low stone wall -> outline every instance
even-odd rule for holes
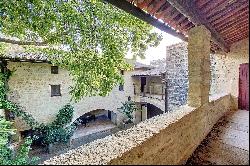
[[[68,165],[75,164],[81,164],[85,165],[94,164],[184,164],[189,157],[209,132],[213,126],[231,107],[231,95],[226,95],[215,100],[198,108],[194,108],[187,106],[180,107],[178,111],[163,114],[146,120],[131,128],[103,138],[82,146],[76,149],[71,150],[66,153],[46,161],[42,164],[54,165],[55,164],[64,164]]]

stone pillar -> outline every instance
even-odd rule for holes
[[[148,105],[144,104],[142,106],[142,113],[141,111],[142,115],[142,121],[146,120],[147,118],[147,106]]]
[[[206,26],[200,25],[202,26],[197,26],[188,31],[188,72],[189,80],[188,101],[188,105],[194,107],[198,107],[204,104],[209,102],[210,79],[210,45],[211,33],[204,27]]]

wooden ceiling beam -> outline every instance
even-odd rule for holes
[[[211,33],[212,40],[224,51],[227,52],[229,52],[229,48],[227,45],[225,41],[217,31],[210,25],[205,16],[202,15],[197,8],[194,3],[194,1],[176,0],[167,0],[168,2],[180,12],[188,18],[193,24],[198,25],[204,25]]]
[[[241,31],[236,31],[226,35],[224,36],[227,37],[229,39],[231,39],[235,37],[235,36],[239,36],[243,35],[248,34],[248,30],[243,30]]]
[[[248,24],[249,25],[247,21],[246,23],[240,24],[239,25],[235,27],[236,26],[229,28],[231,29],[224,29],[226,30],[219,32],[222,34],[220,35],[226,36],[226,35],[236,31],[240,31],[244,30],[248,31],[248,26],[249,28]]]
[[[184,17],[186,18],[181,24],[181,29],[179,30],[186,30],[189,26],[187,25],[192,24],[188,19],[189,18]]]
[[[219,12],[215,13],[212,15],[206,18],[210,21],[208,22],[212,22],[216,20],[224,17],[233,14],[236,12],[240,12],[242,9],[246,9],[246,7],[248,11],[248,5],[243,5],[235,4],[231,4],[233,5],[229,6],[225,9]]]
[[[171,6],[166,6],[166,3],[165,6],[162,7],[161,11],[157,11],[159,12],[155,13],[155,17],[159,19],[163,19],[165,15],[168,15],[172,9]]]
[[[219,5],[215,8],[208,12],[210,13],[207,13],[207,16],[208,18],[212,16],[213,15],[217,15],[217,14],[222,12],[226,10],[231,8],[233,6],[239,6],[237,7],[241,6],[245,6],[246,2],[248,2],[248,0],[236,0],[236,2],[232,1],[231,2],[226,0],[225,0],[225,2]]]
[[[176,32],[176,31],[164,23],[163,23],[156,18],[145,12],[139,8],[135,6],[131,3],[125,0],[104,0],[104,1],[113,5],[128,13],[129,13],[136,17],[161,30],[176,37],[181,39],[185,41],[187,41],[187,37],[181,33]]]
[[[247,31],[243,31],[245,32],[236,32],[232,34],[230,34],[230,37],[229,35],[228,40],[233,40],[231,39],[237,38],[241,36],[249,35],[249,32]]]
[[[233,23],[233,24],[238,22],[243,20],[241,19],[243,18],[247,18],[243,16],[246,16],[248,12],[243,12],[241,13],[240,14],[233,17],[227,19],[216,24],[214,24],[212,25],[219,28],[231,23]]]
[[[243,24],[248,23],[249,19],[247,18],[246,18],[242,20],[239,20],[222,25],[224,26],[216,27],[217,31],[221,33],[222,32],[227,31],[227,29],[232,29],[234,27],[238,27],[242,25]]]
[[[234,43],[244,39],[248,37],[250,35],[248,34],[244,34],[246,35],[242,35],[234,38],[227,42],[231,44],[230,45]]]
[[[166,1],[161,1],[157,2],[153,2],[150,6],[152,5],[152,8],[149,7],[148,10],[149,8],[148,12],[152,15],[154,15],[161,7],[165,2]]]
[[[220,15],[221,16],[216,18],[218,19],[212,19],[214,20],[210,22],[214,25],[215,25],[231,18],[232,16],[237,17],[238,15],[242,15],[242,13],[248,13],[249,11],[248,12],[247,7],[244,7],[239,10],[234,11],[226,13],[227,14]]]
[[[207,3],[209,4],[203,8],[201,9],[203,10],[201,10],[203,14],[206,14],[207,13],[218,6],[219,5],[225,1],[226,0],[211,0]]]
[[[211,0],[198,0],[195,2],[198,8],[203,8],[203,6],[204,6]]]

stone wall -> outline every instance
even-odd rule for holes
[[[23,107],[24,111],[30,113],[38,122],[43,123],[48,123],[53,121],[58,112],[65,104],[70,103],[74,106],[75,112],[73,117],[73,121],[82,115],[88,112],[99,109],[103,109],[112,111],[117,114],[117,123],[121,122],[123,117],[122,114],[117,111],[117,107],[121,107],[121,102],[125,102],[128,98],[128,96],[133,96],[133,89],[132,76],[131,78],[132,71],[124,72],[124,76],[125,82],[124,87],[124,91],[119,91],[118,85],[111,91],[108,96],[104,97],[97,96],[95,97],[86,97],[77,103],[72,102],[70,101],[71,97],[69,93],[70,89],[69,88],[72,83],[70,76],[68,71],[60,68],[58,74],[51,74],[51,64],[41,63],[17,62],[8,62],[8,68],[15,71],[13,75],[10,77],[9,84],[10,91],[8,95],[9,99]],[[50,85],[58,85],[61,84],[61,96],[57,96],[51,97],[51,90]],[[18,128],[18,130],[25,130],[29,128],[20,118],[16,118],[16,125]]]
[[[183,105],[187,103],[188,83],[188,58],[187,43],[183,42],[174,45],[168,46],[166,50],[166,71],[167,91],[167,96],[168,94],[167,102],[168,108],[166,110],[171,111],[177,108],[182,105]]]
[[[165,86],[162,84],[162,80],[160,76],[151,76],[147,77],[147,79],[146,92],[149,93],[150,91],[150,85],[151,87],[151,93],[154,94],[158,94],[158,95],[162,94],[162,85]]]
[[[237,109],[238,107],[239,72],[239,68],[240,64],[245,63],[249,63],[249,38],[238,42],[231,46],[231,50],[228,54],[219,52],[210,54],[210,63],[211,77],[210,84],[211,82],[210,91],[210,95],[214,95],[220,93],[231,93],[233,98],[234,108]],[[186,104],[187,100],[188,88],[188,60],[187,43],[182,42],[178,44],[167,47],[167,71],[166,78],[168,85],[168,91],[167,89],[168,97],[168,111],[172,111],[182,105]]]
[[[167,113],[148,119],[125,131],[120,131],[117,133],[95,141],[77,148],[59,156],[57,156],[48,160],[43,163],[48,165],[61,164],[69,165],[78,164],[85,165],[107,164],[114,165],[119,164],[124,165],[135,164],[145,164],[149,165],[160,164],[169,165],[180,164],[184,164],[189,157],[200,143],[210,131],[213,126],[226,112],[230,110],[231,99],[230,95],[220,97],[216,100],[206,104],[198,108],[194,108],[186,106],[182,106],[176,111]]]
[[[212,95],[218,93],[231,93],[232,96],[234,100],[233,101],[235,109],[239,108],[238,107],[238,103],[239,77],[239,70],[240,64],[245,63],[249,63],[249,40],[248,38],[246,39],[238,42],[231,46],[230,52],[228,54],[222,53],[211,54],[211,66],[212,76],[210,94]]]

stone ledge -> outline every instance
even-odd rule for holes
[[[102,139],[99,139],[73,150],[71,150],[64,154],[52,158],[44,162],[43,164],[48,165],[85,165],[128,164],[142,163],[153,164],[165,164],[167,163],[176,164],[185,162],[188,157],[192,154],[195,149],[205,137],[206,135],[221,116],[230,109],[231,97],[228,95],[196,109],[188,106],[183,106],[173,112],[163,114],[144,121],[131,128],[106,137]]]
[[[160,115],[146,120],[131,128],[106,137],[102,139],[99,139],[88,144],[82,146],[76,149],[68,151],[67,153],[54,157],[44,162],[45,165],[59,165],[64,164],[62,165],[81,164],[85,165],[94,164],[92,165],[99,164],[108,164],[112,159],[120,157],[124,153],[139,145],[143,142],[151,137],[155,134],[158,133],[169,125],[176,122],[184,116],[193,111],[194,108],[187,106],[181,106],[177,111]]]

